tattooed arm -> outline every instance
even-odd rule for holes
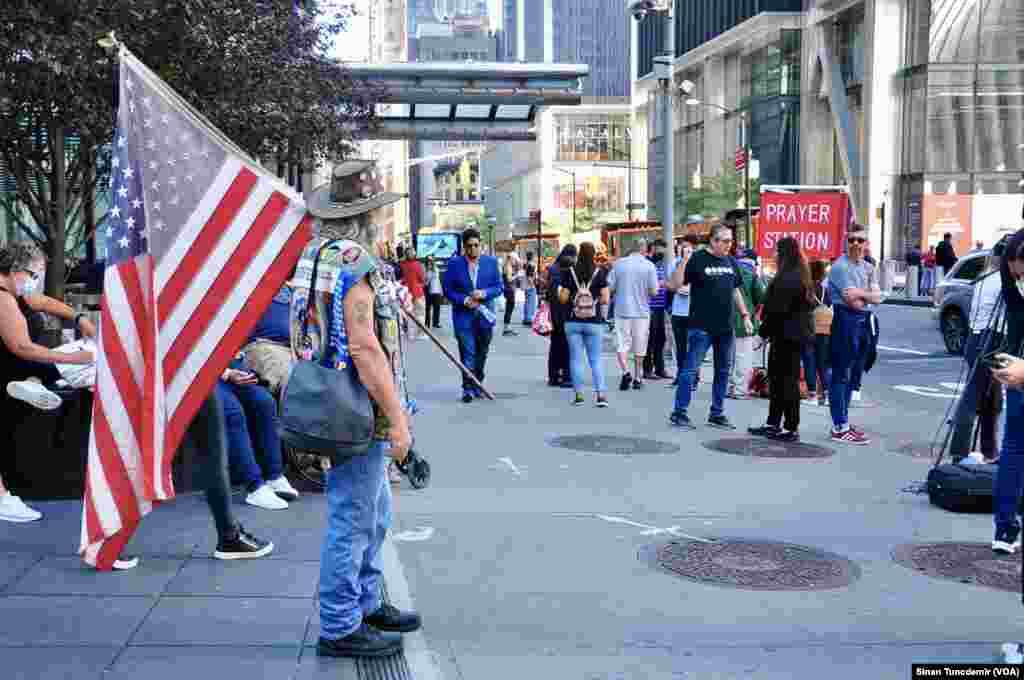
[[[343,302],[351,357],[358,371],[361,382],[365,385],[373,401],[381,408],[391,424],[390,437],[393,445],[389,455],[400,461],[404,460],[411,445],[411,437],[406,416],[400,401],[386,354],[380,344],[374,329],[374,294],[365,277],[347,293]]]

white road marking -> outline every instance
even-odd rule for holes
[[[962,391],[964,385],[963,383],[947,382],[940,382],[939,385],[954,392],[958,394]]]
[[[679,531],[679,527],[675,526],[664,528],[659,528],[637,522],[621,517],[602,515],[593,515],[597,518],[610,523],[623,524],[642,529],[641,535],[646,536],[654,536],[664,534],[701,542],[710,543],[714,541],[685,534]]]
[[[428,540],[434,535],[434,528],[420,526],[413,530],[409,530],[396,533],[391,536],[392,540],[400,542],[419,542]]]
[[[958,395],[945,392],[940,392],[937,388],[911,385],[896,385],[894,389],[917,395],[943,399],[955,399]]]
[[[413,678],[417,680],[443,680],[444,676],[438,655],[430,650],[422,630],[411,633],[403,634],[405,656]],[[391,604],[402,610],[414,610],[414,604],[406,577],[394,544],[391,540],[385,540],[381,550],[383,565],[383,572]]]
[[[878,345],[877,348],[881,350],[893,352],[909,354],[922,356],[926,356],[931,353],[921,351],[908,349],[891,347],[887,346]]]
[[[499,468],[503,467],[507,469],[517,476],[521,476],[522,472],[512,461],[509,457],[503,457],[498,459],[499,466],[495,466]]]

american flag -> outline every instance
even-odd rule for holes
[[[311,234],[311,219],[301,198],[245,155],[127,50],[120,50],[119,108],[113,148],[112,205],[106,229],[107,259],[98,346],[96,393],[90,437],[80,550],[85,562],[108,570],[153,504],[175,497],[170,465],[190,421],[297,261]]]

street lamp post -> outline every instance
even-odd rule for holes
[[[572,229],[573,233],[576,233],[576,175],[574,171],[566,170],[556,166],[552,166],[553,169],[568,174],[572,177]]]
[[[743,184],[745,216],[745,237],[748,247],[751,247],[752,233],[751,227],[750,182],[749,170],[750,166],[749,120],[747,111],[739,111],[741,123],[741,145],[743,149],[744,160]],[[718,110],[730,115],[736,112],[720,105],[701,101],[695,98],[689,98],[684,102],[689,106],[702,106]]]

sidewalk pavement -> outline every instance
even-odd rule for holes
[[[823,461],[754,459],[709,451],[701,443],[727,435],[707,428],[683,433],[667,426],[672,394],[665,382],[649,383],[640,392],[610,392],[611,409],[569,406],[571,391],[544,386],[546,342],[519,329],[520,337],[495,337],[486,383],[500,400],[459,404],[458,376],[425,340],[411,344],[410,383],[422,412],[414,422],[415,449],[432,463],[433,480],[424,491],[403,486],[395,495],[395,519],[384,576],[392,599],[401,606],[416,605],[424,617],[423,633],[407,637],[405,660],[389,670],[315,656],[315,595],[324,511],[323,497],[306,493],[286,511],[270,512],[235,503],[244,526],[278,546],[269,559],[224,564],[210,559],[215,540],[212,521],[199,494],[180,498],[148,515],[128,550],[144,558],[132,572],[101,574],[83,568],[75,555],[82,511],[78,502],[35,503],[45,518],[31,525],[0,524],[0,653],[7,678],[208,678],[398,677],[463,679],[760,678],[907,678],[913,661],[993,661],[1000,642],[1023,637],[1024,615],[1017,594],[924,577],[892,562],[894,547],[910,541],[989,541],[991,518],[947,513],[900,489],[925,477],[928,462],[895,451],[905,442],[926,440],[935,425],[918,412],[869,403],[855,410],[853,419],[875,438],[872,447],[839,449]],[[669,539],[668,527],[685,536],[782,540],[838,553],[858,564],[861,577],[845,589],[800,592],[744,591],[681,580],[650,565],[645,556]],[[550,446],[553,435],[610,434],[648,438],[681,447],[668,455],[589,454]],[[827,446],[828,411],[806,406],[802,431],[805,440]],[[741,427],[762,422],[768,404],[757,400],[727,403],[728,414]],[[707,414],[709,381],[705,380],[690,412],[699,424]],[[603,358],[613,387],[618,377],[611,355]],[[870,373],[864,391],[874,393]]]

